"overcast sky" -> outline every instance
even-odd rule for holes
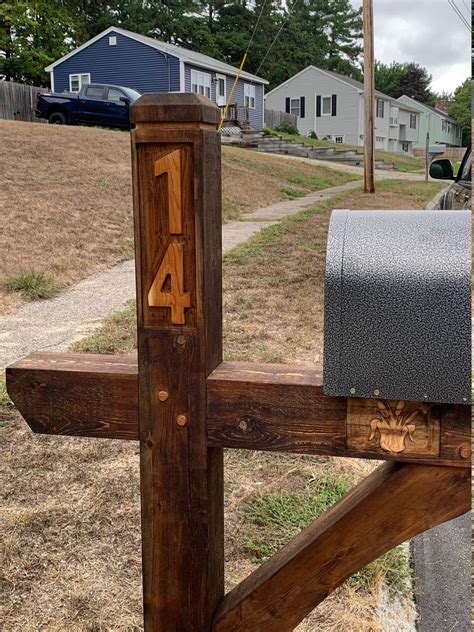
[[[374,24],[375,58],[385,63],[413,61],[427,68],[433,77],[432,88],[437,92],[451,92],[471,74],[471,34],[452,9],[447,0],[374,0]],[[455,0],[457,4],[469,21],[470,0]],[[353,6],[358,7],[362,6],[362,0],[350,0]]]

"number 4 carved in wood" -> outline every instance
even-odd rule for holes
[[[171,324],[185,324],[185,308],[190,308],[190,294],[184,291],[184,247],[182,243],[172,242],[168,246],[148,293],[148,306],[171,307]],[[155,176],[167,174],[168,202],[168,210],[169,230],[171,234],[182,234],[182,209],[181,186],[181,150],[176,150],[155,161]],[[169,288],[163,289],[169,277],[170,283]]]

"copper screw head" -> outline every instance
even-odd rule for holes
[[[165,390],[160,390],[158,393],[158,397],[159,401],[163,402],[167,400],[169,396],[169,393]]]
[[[188,421],[187,417],[183,414],[179,414],[176,418],[176,422],[178,426],[183,427],[187,425]]]
[[[469,459],[471,455],[471,446],[467,443],[463,443],[459,448],[459,453],[462,459]]]

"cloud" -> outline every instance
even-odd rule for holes
[[[374,0],[374,24],[375,58],[385,63],[413,61],[427,68],[433,78],[432,88],[438,92],[451,92],[471,74],[471,34],[452,9],[447,0]],[[470,23],[468,8],[471,2],[465,0],[456,0],[459,7]],[[353,6],[358,7],[362,6],[362,0],[350,0]]]

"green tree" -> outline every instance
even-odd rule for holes
[[[60,0],[30,0],[18,1],[0,3],[0,75],[4,75],[5,79],[36,85],[48,85],[49,77],[43,68],[70,50],[75,37],[75,24],[71,17],[69,2]]]
[[[360,78],[360,66],[358,60],[360,54],[361,18],[360,11],[352,8],[349,0],[288,0],[283,11],[283,27],[260,73],[264,77],[270,81],[270,89],[310,65]]]
[[[463,129],[462,140],[463,146],[467,146],[471,144],[471,79],[467,78],[461,85],[457,87],[453,94],[452,99],[449,105],[449,115],[461,125]]]
[[[345,0],[329,0],[325,5],[324,29],[329,43],[325,68],[347,75],[359,80],[362,76],[358,63],[362,48],[360,41],[362,37],[362,22],[361,9],[356,10]]]
[[[413,62],[404,62],[406,63],[392,62],[389,66],[380,62],[376,62],[374,70],[376,88],[380,91],[395,98],[405,95],[413,98],[422,103],[433,104],[435,96],[430,89],[432,78],[427,69]]]

